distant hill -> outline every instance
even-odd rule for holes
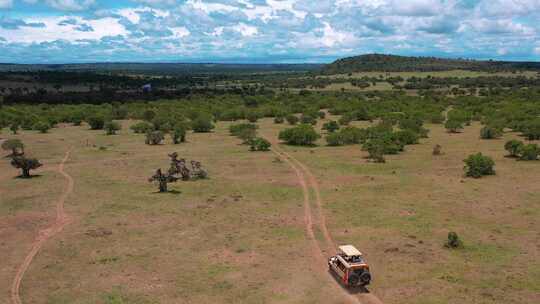
[[[409,72],[422,71],[426,72],[435,71],[464,70],[494,72],[499,71],[528,70],[540,70],[540,62],[516,62],[494,61],[482,61],[462,59],[449,59],[430,57],[411,57],[391,55],[375,54],[367,54],[358,56],[339,59],[332,63],[325,66],[322,70],[322,74],[343,74],[355,72]]]

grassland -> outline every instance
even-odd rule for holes
[[[289,165],[271,153],[252,153],[227,131],[229,123],[219,123],[215,132],[207,134],[188,134],[188,144],[145,146],[143,137],[127,131],[131,121],[124,121],[120,135],[106,137],[102,131],[90,131],[85,127],[66,126],[53,129],[49,135],[23,131],[18,137],[25,142],[29,153],[38,157],[45,165],[33,180],[14,179],[17,174],[6,159],[0,163],[0,226],[1,250],[5,253],[0,271],[0,287],[7,300],[13,276],[39,230],[49,225],[54,218],[54,205],[62,191],[63,177],[55,170],[67,149],[74,148],[65,169],[75,179],[75,189],[66,202],[66,211],[74,220],[61,234],[47,242],[24,277],[21,294],[24,303],[345,303],[345,297],[313,257],[305,229],[301,187]],[[358,146],[326,147],[321,139],[318,147],[279,146],[308,167],[319,182],[324,215],[331,234],[337,243],[353,243],[364,252],[372,268],[374,280],[370,290],[385,303],[538,303],[540,299],[540,216],[540,200],[537,183],[540,173],[540,162],[519,162],[505,157],[504,141],[518,136],[507,132],[502,140],[479,140],[480,125],[474,124],[460,134],[449,134],[439,125],[429,125],[430,137],[418,145],[408,147],[406,153],[387,157],[387,164],[369,163]],[[211,179],[171,184],[172,193],[162,194],[147,179],[155,169],[168,167],[167,153],[174,151],[188,159],[200,160],[209,172]],[[476,180],[463,178],[463,159],[475,151],[494,157],[497,176]],[[465,249],[450,252],[442,246],[449,230],[457,231],[464,241]],[[263,119],[259,123],[262,135],[273,140],[284,126]],[[430,155],[434,144],[442,144],[444,154],[437,157]],[[107,231],[113,234],[101,234],[94,231]]]

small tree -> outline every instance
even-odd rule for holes
[[[163,132],[159,131],[148,131],[146,134],[146,139],[145,143],[149,145],[157,145],[161,143],[164,139],[164,135]]]
[[[258,121],[259,117],[259,113],[258,113],[255,111],[248,111],[246,114],[246,118],[250,123],[254,123]]]
[[[24,155],[24,145],[21,140],[17,139],[9,139],[5,141],[4,141],[2,145],[2,149],[7,151],[11,150],[12,153],[8,157],[12,157]]]
[[[518,150],[519,161],[520,160],[527,161],[538,160],[538,156],[540,153],[540,149],[538,145],[536,144],[529,144],[525,145],[521,145]]]
[[[153,126],[150,124],[146,122],[140,122],[131,126],[130,128],[134,133],[138,133],[142,134],[147,132],[153,130]]]
[[[149,178],[149,182],[156,182],[159,186],[159,193],[163,193],[168,191],[168,183],[175,182],[179,179],[175,177],[168,173],[163,173],[161,169],[158,169],[154,175]]]
[[[12,124],[11,122],[10,129],[15,136],[17,134],[19,129],[20,129],[19,123],[15,122],[13,122]]]
[[[481,139],[493,139],[500,138],[502,135],[502,130],[498,128],[490,126],[484,126],[480,131],[480,135]]]
[[[314,117],[308,114],[303,114],[301,117],[300,122],[303,124],[307,124],[316,125],[317,121]]]
[[[323,125],[323,129],[329,132],[330,133],[332,133],[338,130],[339,130],[340,127],[337,121],[331,120],[333,121],[328,122]]]
[[[184,143],[186,140],[186,129],[182,126],[176,126],[171,134],[172,139],[174,144]]]
[[[466,176],[475,178],[479,178],[483,176],[490,175],[495,175],[494,166],[494,161],[490,157],[482,155],[482,153],[478,153],[469,156],[468,158],[464,160],[465,164],[464,170],[466,171]]]
[[[448,235],[446,243],[443,245],[447,248],[452,249],[462,248],[463,247],[463,243],[456,232],[449,232]]]
[[[209,132],[213,129],[215,128],[213,124],[212,123],[211,117],[204,115],[200,115],[199,117],[195,118],[192,122],[192,128],[194,132],[201,133],[205,133]]]
[[[267,140],[263,138],[258,137],[253,139],[250,142],[250,150],[253,151],[269,151],[271,146],[271,143]]]
[[[446,121],[445,126],[445,127],[449,132],[454,133],[459,133],[463,128],[463,122],[459,120],[451,119],[450,119]]]
[[[399,142],[403,145],[411,145],[418,144],[419,140],[419,135],[413,131],[409,129],[405,129],[403,130],[397,131],[394,135]]]
[[[256,136],[256,130],[251,128],[245,128],[240,131],[238,135],[239,138],[242,139],[243,144],[249,144]]]
[[[516,140],[511,140],[507,142],[506,143],[504,147],[509,153],[509,156],[512,157],[518,157],[520,148],[524,145],[522,141]]]
[[[116,135],[116,132],[120,130],[121,130],[121,126],[119,123],[112,121],[108,121],[110,122],[105,123],[104,127],[107,135]]]
[[[280,116],[278,116],[274,118],[274,123],[276,124],[280,124],[284,123],[284,119],[285,121],[284,117]]]
[[[320,119],[324,119],[326,117],[326,113],[323,111],[319,111],[318,113],[317,111],[317,115]]]
[[[100,130],[104,128],[105,123],[105,119],[103,116],[97,115],[93,115],[95,116],[92,116],[87,119],[87,123],[90,125],[90,129],[93,130]]]
[[[42,121],[38,121],[33,125],[33,129],[40,132],[40,133],[44,134],[48,132],[51,127],[49,123],[47,122]]]
[[[12,158],[11,165],[16,168],[22,170],[22,174],[21,177],[25,178],[29,178],[31,177],[30,172],[30,170],[34,170],[42,166],[42,165],[37,159],[33,158],[27,158],[23,156],[16,156]]]
[[[384,157],[384,146],[381,144],[373,144],[368,146],[367,150],[369,154],[368,158],[372,159],[375,163],[385,163],[386,161]]]
[[[314,130],[313,126],[305,124],[298,125],[299,126],[283,130],[279,133],[279,139],[284,141],[289,144],[294,145],[312,145],[316,140],[320,138],[320,135]]]
[[[296,116],[292,114],[291,114],[286,117],[287,122],[291,125],[295,125],[299,122],[299,118]]]

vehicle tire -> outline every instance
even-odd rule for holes
[[[366,271],[360,275],[360,279],[362,283],[366,285],[370,283],[371,279],[371,274],[368,272]]]
[[[351,275],[348,280],[349,285],[351,286],[355,286],[359,283],[360,279],[357,275]]]

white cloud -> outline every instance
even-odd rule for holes
[[[255,35],[259,32],[258,31],[257,27],[251,26],[244,23],[240,23],[230,28],[238,32],[243,36],[246,37],[250,37]]]
[[[41,18],[35,18],[27,20],[27,22],[45,23],[45,27],[41,28],[29,27],[23,27],[16,29],[10,29],[0,28],[0,36],[4,37],[9,43],[33,43],[50,42],[58,40],[64,40],[73,42],[79,40],[98,40],[106,36],[115,36],[120,35],[124,36],[128,34],[127,30],[115,18],[109,17],[99,19],[85,20],[80,17],[69,17],[78,21],[76,23],[84,23],[93,28],[93,31],[83,32],[77,30],[78,24],[58,25],[67,19],[66,17],[43,17]]]
[[[0,0],[0,9],[11,8],[13,4],[13,0]]]
[[[57,9],[61,10],[72,11],[79,11],[84,10],[95,4],[95,0],[46,0],[46,3],[50,6]]]
[[[540,55],[540,46],[539,46],[534,49],[534,53],[537,55]]]

